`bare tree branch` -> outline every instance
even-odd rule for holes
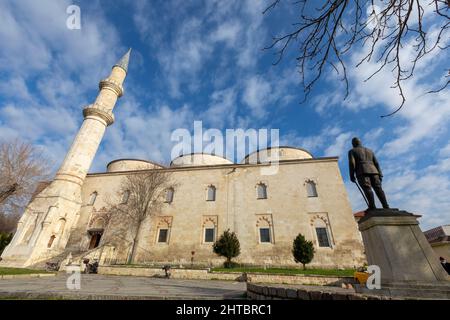
[[[168,188],[174,186],[170,183],[171,173],[160,169],[154,169],[141,172],[137,171],[125,177],[122,182],[121,186],[116,198],[120,199],[118,203],[110,205],[108,210],[111,214],[111,221],[118,221],[122,226],[122,234],[118,228],[111,236],[124,240],[131,229],[131,252],[128,258],[128,263],[130,263],[135,259],[137,248],[139,247],[138,242],[143,222],[150,216],[158,213],[163,202],[163,195]]]
[[[273,65],[279,64],[291,46],[295,46],[298,52],[296,57],[301,78],[305,101],[316,83],[322,76],[326,66],[331,65],[335,72],[342,75],[342,79],[346,87],[345,99],[349,94],[349,85],[344,57],[355,45],[360,44],[368,48],[368,53],[355,65],[358,67],[365,62],[375,61],[380,66],[365,80],[368,81],[387,67],[393,72],[395,81],[391,87],[397,89],[401,99],[400,105],[395,111],[383,117],[392,115],[401,110],[405,103],[406,99],[402,83],[413,76],[418,61],[434,50],[446,50],[448,46],[442,46],[450,24],[449,20],[450,0],[389,0],[385,1],[365,0],[298,0],[293,3],[299,10],[299,21],[293,25],[294,30],[283,35],[272,38],[272,43],[264,49],[275,49],[277,57]],[[430,39],[424,26],[431,27],[426,18],[438,25],[439,33],[435,39]],[[413,56],[411,60],[405,60],[400,52],[413,41]],[[263,12],[264,15],[281,4],[281,0],[276,0],[271,2]],[[434,7],[434,14],[430,14],[426,17],[424,6],[430,6]],[[449,86],[448,80],[445,85],[428,93],[440,92]],[[368,9],[367,15],[363,12]]]
[[[0,142],[0,211],[3,221],[9,220],[6,216],[19,217],[35,191],[39,182],[49,179],[49,175],[50,169],[48,164],[49,162],[42,154],[42,153],[30,144],[15,139],[14,141]]]

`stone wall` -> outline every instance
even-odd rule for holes
[[[204,227],[215,227],[216,239],[227,229],[236,232],[241,244],[241,254],[235,261],[244,265],[297,266],[291,254],[293,239],[300,233],[315,244],[316,254],[310,266],[320,268],[351,268],[361,266],[365,261],[362,244],[338,166],[336,158],[292,160],[280,163],[277,175],[261,175],[261,165],[220,165],[164,169],[171,173],[175,191],[172,203],[163,203],[160,210],[143,222],[135,262],[144,264],[161,263],[175,265],[191,264],[191,257],[195,266],[220,266],[224,260],[213,253],[212,244],[204,242]],[[80,251],[87,250],[90,242],[89,227],[92,221],[108,211],[108,204],[117,194],[122,180],[127,173],[89,174],[83,186],[82,203],[77,226],[69,239],[68,250]],[[125,262],[130,249],[131,234],[120,237],[111,259],[121,263]],[[319,247],[315,227],[319,226],[327,228],[331,247]],[[259,227],[269,227],[271,235],[271,243],[260,243]],[[318,197],[307,197],[306,181],[315,181]],[[267,199],[257,199],[257,186],[260,182],[267,185]],[[158,243],[158,233],[160,228],[169,228],[167,243]],[[216,201],[206,201],[207,188],[211,185],[216,186]],[[121,222],[121,226],[112,224],[105,226],[105,234],[117,234],[118,229],[127,225]],[[94,192],[99,193],[95,204],[89,205],[90,195]]]
[[[211,272],[207,269],[179,269],[173,268],[171,271],[171,277],[175,279],[192,279],[215,280],[221,280],[246,281],[253,283],[268,283],[291,284],[330,286],[339,286],[343,283],[349,283],[353,282],[353,277],[348,277],[309,275],[286,275],[274,274],[248,273],[244,275],[241,273],[231,272],[227,273],[221,272]],[[165,272],[160,268],[127,267],[111,266],[100,266],[98,270],[99,274],[111,275],[132,276],[161,277],[165,277]]]
[[[292,288],[279,286],[263,285],[259,285],[252,283],[247,283],[247,298],[254,300],[329,300],[388,300],[392,298],[376,295],[368,295],[356,293],[352,290],[328,287],[310,288]]]

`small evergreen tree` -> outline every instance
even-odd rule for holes
[[[227,229],[222,235],[213,245],[213,250],[217,255],[225,257],[227,259],[223,266],[226,268],[231,268],[232,266],[231,259],[238,256],[240,253],[240,244],[238,239],[235,233]]]
[[[301,234],[300,234],[294,239],[293,244],[293,248],[292,252],[296,263],[302,263],[304,271],[306,268],[306,264],[310,263],[312,261],[315,252],[313,244],[311,241],[307,241],[303,235]]]

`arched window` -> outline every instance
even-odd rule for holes
[[[90,205],[92,205],[90,206],[94,205],[98,194],[96,191],[92,193],[90,197],[89,204]]]
[[[257,199],[267,199],[267,186],[263,183],[259,183],[257,186]]]
[[[168,203],[172,203],[173,201],[174,193],[174,189],[172,188],[168,188],[166,191],[166,198],[165,202]]]
[[[56,237],[55,235],[52,235],[49,240],[48,245],[48,246],[46,247],[51,248]]]
[[[123,204],[129,203],[128,202],[130,196],[130,192],[131,191],[127,190],[123,193],[122,201],[122,205]]]
[[[63,218],[60,218],[56,226],[55,227],[54,232],[57,234],[61,235],[64,231],[65,226],[66,222],[67,221]]]
[[[307,181],[306,184],[307,196],[310,197],[318,197],[318,195],[315,182],[313,181]]]
[[[216,199],[216,187],[212,185],[210,186],[208,186],[207,193],[207,201],[215,201]]]

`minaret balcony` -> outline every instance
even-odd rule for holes
[[[123,86],[118,82],[111,78],[108,78],[101,81],[100,80],[99,86],[100,90],[105,89],[107,89],[112,91],[120,98],[122,95],[123,97],[124,91]]]
[[[107,126],[108,126],[114,123],[114,116],[112,113],[108,112],[105,111],[95,107],[95,105],[90,105],[83,109],[83,114],[84,118],[91,116],[99,118],[106,122]]]

